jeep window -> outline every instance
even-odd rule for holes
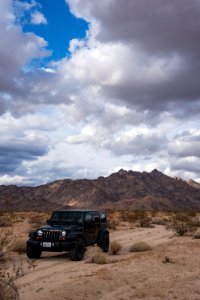
[[[100,221],[100,217],[98,213],[95,213],[94,218],[94,223],[99,223]]]
[[[61,223],[67,224],[76,223],[82,223],[83,221],[83,212],[70,211],[64,212],[59,211],[57,212],[53,212],[52,216],[51,217],[50,222]]]
[[[89,223],[93,221],[93,217],[92,213],[88,212],[85,214],[85,219],[86,223]]]
[[[100,213],[100,218],[102,223],[106,222],[106,214],[103,212]]]

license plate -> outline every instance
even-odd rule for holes
[[[50,248],[51,248],[51,242],[43,242],[43,247]]]

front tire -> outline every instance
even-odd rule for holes
[[[42,250],[38,249],[34,247],[32,247],[29,245],[27,245],[26,253],[27,253],[28,258],[40,258],[41,254],[42,254]]]
[[[104,233],[100,246],[102,248],[103,252],[107,253],[109,249],[109,233]]]
[[[71,249],[70,253],[70,257],[72,261],[78,261],[82,260],[84,255],[85,249],[85,244],[83,239],[79,238],[76,243],[75,247],[72,249]]]

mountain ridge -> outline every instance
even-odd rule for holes
[[[129,170],[128,172],[122,169],[117,172],[113,173],[106,177],[101,176],[96,179],[79,179],[75,180],[69,179],[62,179],[42,185],[34,187],[28,187],[24,186],[20,187],[13,185],[8,186],[0,185],[0,209],[18,210],[49,210],[70,207],[81,207],[123,209],[139,209],[158,210],[191,209],[200,210],[200,195],[199,184],[192,180],[187,182],[179,178],[172,178],[155,169],[151,172],[140,172]]]

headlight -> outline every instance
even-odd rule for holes
[[[42,236],[43,235],[43,231],[42,230],[38,230],[37,233],[38,236]]]
[[[61,233],[62,237],[65,237],[67,235],[66,231],[62,231]]]

